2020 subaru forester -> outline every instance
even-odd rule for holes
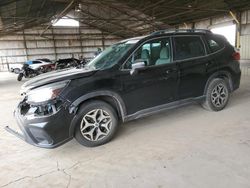
[[[173,31],[159,31],[147,36],[128,39],[120,42],[109,47],[83,68],[52,72],[34,78],[24,84],[21,92],[24,97],[15,111],[15,117],[22,133],[18,133],[8,127],[6,129],[29,143],[40,147],[53,148],[62,144],[75,137],[80,144],[91,147],[103,144],[112,139],[120,123],[138,118],[198,100],[206,109],[217,111],[222,110],[228,103],[230,93],[239,88],[241,73],[239,66],[239,55],[223,36],[216,35],[206,30],[175,30]]]

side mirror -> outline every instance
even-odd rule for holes
[[[138,71],[138,69],[145,67],[146,63],[145,60],[141,59],[137,59],[132,65],[132,68],[130,72],[131,75],[136,74]]]

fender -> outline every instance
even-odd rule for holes
[[[125,105],[122,98],[121,99],[120,95],[115,92],[107,90],[101,90],[99,91],[95,91],[82,96],[77,99],[73,102],[71,104],[69,107],[69,113],[77,113],[78,106],[83,102],[89,99],[96,97],[105,96],[112,97],[116,102],[118,108],[118,112],[122,119],[123,122],[127,114]],[[76,122],[75,117],[74,117],[71,122],[70,128],[69,132],[70,136],[73,136],[75,127],[76,126]]]
[[[230,90],[231,92],[233,89],[233,85],[232,81],[231,74],[230,72],[225,70],[220,70],[222,71],[218,71],[209,76],[209,78],[207,80],[204,91],[204,96],[206,93],[206,91],[211,80],[215,78],[225,77],[225,76],[227,77],[229,82]]]

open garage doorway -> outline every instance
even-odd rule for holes
[[[231,45],[235,46],[236,42],[236,26],[235,24],[231,24],[231,25],[222,26],[218,26],[211,29],[212,32],[218,34],[225,36]]]

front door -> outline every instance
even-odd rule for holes
[[[149,41],[143,44],[139,49],[134,52],[125,64],[122,71],[121,76],[122,83],[123,87],[123,91],[122,95],[127,108],[127,112],[129,115],[141,110],[165,104],[173,101],[176,99],[177,85],[177,69],[176,64],[172,63],[172,49],[171,45],[170,38],[161,38]],[[131,75],[130,71],[132,66],[138,59],[142,60],[146,63],[145,67],[139,68],[136,73]]]

